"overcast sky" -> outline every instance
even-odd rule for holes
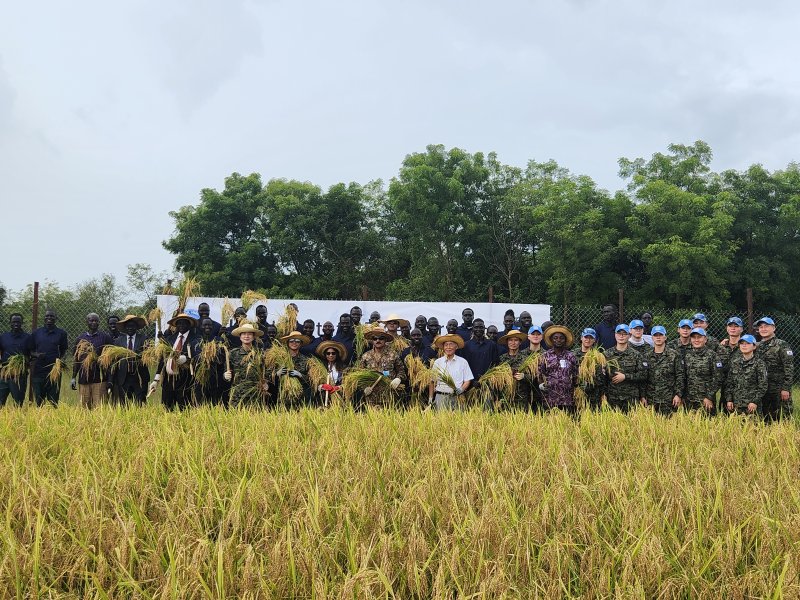
[[[171,268],[174,259],[160,245],[174,230],[168,211],[197,202],[202,187],[223,188],[224,178],[234,171],[310,181],[325,188],[336,182],[390,180],[405,155],[435,143],[498,154],[502,162],[519,166],[552,158],[575,173],[586,174],[611,191],[625,187],[617,175],[617,158],[648,156],[672,143],[709,142],[715,154],[713,169],[744,168],[756,162],[777,170],[800,158],[800,4],[794,1],[749,2],[551,1],[260,2],[235,0],[5,2],[0,10],[0,208],[2,219],[0,282],[15,291],[36,279],[71,285],[108,271],[124,282],[127,264],[146,261],[159,270]]]

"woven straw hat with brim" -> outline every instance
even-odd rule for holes
[[[190,323],[190,327],[194,328],[197,326],[197,322],[195,318],[185,313],[181,313],[166,322],[171,326],[176,326],[179,320],[188,320]]]
[[[563,333],[566,339],[566,347],[568,348],[572,346],[574,339],[572,332],[567,327],[560,325],[553,325],[548,327],[544,334],[544,341],[548,346],[552,347],[552,342],[551,344],[552,336],[556,333]]]
[[[369,330],[364,333],[364,338],[369,340],[373,340],[377,338],[384,337],[388,340],[392,339],[393,335],[385,331],[380,325]]]
[[[509,339],[517,339],[521,342],[527,340],[527,336],[521,331],[517,330],[513,330],[508,333],[504,335],[497,340],[497,344],[506,346]]]
[[[338,351],[338,359],[341,361],[346,361],[348,356],[348,352],[345,346],[339,342],[332,340],[326,340],[319,344],[316,350],[316,354],[321,358],[325,358],[325,351],[332,348]]]
[[[130,314],[127,314],[123,319],[119,320],[117,324],[119,328],[123,328],[126,324],[130,323],[134,323],[137,329],[143,329],[146,325],[146,320],[142,317]]]
[[[455,334],[446,334],[444,335],[439,335],[434,339],[433,344],[436,348],[443,349],[444,343],[448,342],[452,342],[456,343],[457,347],[461,350],[464,346],[464,342],[463,338],[459,335]]]
[[[312,342],[311,341],[310,338],[304,335],[300,332],[295,330],[287,335],[279,338],[286,343],[291,339],[297,339],[301,340],[301,345],[305,346]]]
[[[406,327],[410,326],[410,322],[408,320],[401,317],[395,313],[392,313],[385,318],[378,321],[385,324],[391,321],[397,321],[401,327],[406,326]]]
[[[259,338],[263,336],[263,331],[256,327],[251,323],[247,322],[234,329],[231,334],[238,337],[243,333],[253,333],[255,337]]]

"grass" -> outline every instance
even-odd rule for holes
[[[0,411],[0,508],[0,587],[5,596],[96,597],[448,597],[800,597],[800,442],[794,422],[772,426],[736,419],[705,419],[683,414],[667,420],[640,409],[628,417],[614,413],[586,414],[576,422],[561,414],[548,415],[371,411],[361,414],[345,411],[250,412],[203,409],[168,414],[151,401],[145,409],[84,411],[75,406],[72,392],[59,410],[7,409]]]

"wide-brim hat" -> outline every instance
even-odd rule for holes
[[[374,327],[364,332],[364,338],[370,340],[374,340],[375,338],[382,337],[393,338],[392,334],[386,331],[380,326]]]
[[[513,330],[508,333],[500,337],[496,342],[501,345],[507,345],[508,339],[517,339],[521,342],[526,341],[527,337],[522,331],[518,330]]]
[[[391,313],[391,314],[384,318],[378,321],[385,324],[391,321],[397,321],[400,326],[410,326],[410,321],[401,317],[395,313]]]
[[[446,334],[444,335],[439,335],[434,339],[433,344],[436,348],[443,349],[444,343],[449,342],[455,342],[460,350],[464,347],[464,340],[460,335],[456,334]]]
[[[181,313],[166,322],[171,326],[176,326],[179,320],[188,320],[191,327],[197,327],[197,320],[189,314]]]
[[[551,325],[544,333],[544,340],[547,345],[552,347],[552,342],[551,344],[552,336],[556,333],[562,333],[566,339],[566,346],[568,347],[572,346],[574,339],[573,333],[567,327],[560,325]]]
[[[264,332],[249,322],[246,322],[231,331],[231,334],[238,337],[243,333],[252,333],[259,338],[263,336]]]
[[[311,339],[303,334],[299,331],[296,330],[291,332],[287,335],[280,338],[283,341],[287,343],[291,339],[300,339],[303,346],[307,345],[311,343]]]
[[[117,322],[118,327],[123,326],[129,323],[134,323],[137,329],[143,329],[146,325],[146,320],[142,317],[136,315],[128,314],[122,319]]]
[[[348,356],[348,351],[344,344],[333,340],[327,340],[320,343],[316,350],[316,354],[323,359],[325,356],[325,351],[330,348],[333,348],[338,351],[340,360],[343,361],[347,360]]]

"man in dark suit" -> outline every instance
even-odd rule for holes
[[[166,359],[160,358],[156,374],[149,387],[149,393],[153,392],[163,377],[162,396],[162,403],[167,410],[184,409],[192,405],[195,363],[199,351],[195,334],[196,320],[188,314],[182,313],[167,321],[169,325],[174,327],[176,331],[164,335],[164,341],[172,347],[172,356]]]
[[[142,361],[141,357],[146,338],[140,331],[146,324],[144,318],[133,315],[128,315],[117,323],[121,333],[114,341],[115,346],[122,347],[136,353],[136,357],[123,359],[115,367],[109,377],[112,387],[112,398],[114,403],[118,405],[125,405],[131,400],[141,407],[145,403],[149,380],[149,371]]]

